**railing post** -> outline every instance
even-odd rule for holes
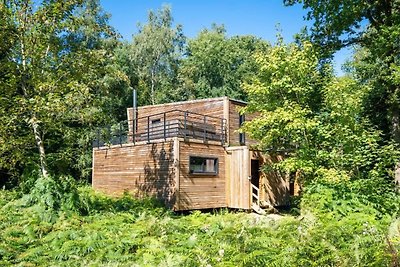
[[[132,130],[132,137],[134,146],[136,142],[136,137],[137,133],[136,128],[133,132]],[[129,126],[129,122],[128,120],[128,124]],[[133,120],[132,123],[133,125]]]
[[[223,139],[225,139],[224,132],[224,119],[221,119],[221,145],[223,145],[225,140]]]
[[[184,138],[186,138],[187,126],[187,111],[185,111],[184,114]]]
[[[110,145],[112,145],[113,138],[112,136],[111,125],[108,125],[107,130],[107,135],[109,140],[107,140],[107,143]]]
[[[121,146],[122,144],[122,122],[120,122],[119,125],[119,142]]]
[[[148,116],[147,119],[147,141],[150,142],[150,116]]]
[[[97,148],[99,148],[100,144],[100,129],[98,126],[97,131]]]
[[[204,126],[204,132],[203,141],[205,142],[207,138],[206,133],[206,117],[204,114],[204,123],[203,128]]]
[[[166,139],[166,113],[162,114],[164,115],[163,122],[163,127],[164,139]]]

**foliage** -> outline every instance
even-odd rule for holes
[[[182,32],[182,26],[177,25],[175,29],[172,28],[173,19],[171,14],[171,10],[169,6],[165,6],[157,12],[150,11],[148,15],[148,20],[147,24],[138,26],[139,32],[134,36],[128,52],[130,61],[134,75],[130,74],[133,79],[131,81],[132,87],[138,88],[138,100],[140,105],[151,104],[157,104],[171,101],[171,96],[173,100],[175,86],[177,82],[177,73],[185,39]]]
[[[64,2],[50,1],[42,1],[39,5],[34,1],[5,1],[0,4],[1,10],[7,24],[3,25],[9,32],[2,43],[2,65],[5,69],[2,73],[0,96],[2,100],[0,112],[1,124],[0,140],[1,152],[0,168],[17,172],[32,163],[38,164],[43,175],[48,176],[48,167],[52,173],[61,173],[78,169],[80,159],[79,154],[90,146],[88,142],[91,125],[101,121],[104,116],[101,111],[101,106],[96,95],[101,89],[101,76],[107,71],[103,68],[110,57],[110,50],[115,42],[115,34],[107,23],[108,17],[101,9],[97,1],[84,1],[73,0]]]
[[[395,193],[393,175],[394,167],[400,158],[397,144],[383,141],[380,132],[374,129],[367,118],[363,117],[364,100],[369,94],[371,88],[349,77],[336,78],[328,75],[329,66],[325,66],[322,70],[313,46],[307,42],[298,45],[279,42],[266,53],[255,55],[259,71],[252,82],[246,84],[245,88],[249,94],[249,104],[242,112],[255,112],[259,115],[252,121],[245,123],[243,130],[249,133],[251,137],[259,141],[259,148],[270,153],[280,153],[285,155],[285,159],[274,166],[284,172],[297,173],[306,189],[305,196],[309,194],[307,190],[313,187],[326,184],[344,200],[350,197],[358,199],[363,205],[372,206],[380,214],[398,214],[398,198]]]
[[[277,46],[271,48],[265,53],[259,53],[255,55],[255,59],[258,66],[257,74],[250,83],[245,84],[245,89],[249,95],[249,104],[243,111],[260,114],[251,122],[247,123],[244,129],[254,138],[260,141],[260,145],[263,150],[268,150],[293,149],[301,145],[307,146],[307,141],[318,125],[318,122],[312,115],[313,110],[318,110],[320,103],[320,96],[319,85],[323,82],[323,78],[317,70],[318,60],[312,48],[311,44],[305,43],[302,50],[293,44],[289,45],[284,45],[283,40],[279,39]]]
[[[264,50],[269,46],[267,42],[253,36],[239,36],[227,37],[225,28],[214,24],[211,29],[205,29],[199,33],[197,37],[189,40],[186,50],[186,56],[182,61],[179,71],[182,95],[187,99],[192,99],[222,96],[228,96],[237,99],[246,100],[246,96],[241,86],[242,82],[251,76],[255,70],[253,61],[251,55],[256,52]]]
[[[381,0],[365,1],[342,0],[338,1],[304,0],[285,0],[285,4],[290,5],[301,3],[308,11],[307,20],[314,20],[308,38],[315,44],[323,58],[331,57],[333,53],[343,47],[356,44],[362,52],[356,58],[353,68],[353,72],[362,83],[370,85],[372,89],[365,104],[365,113],[382,132],[387,140],[391,139],[400,144],[400,96],[399,84],[394,77],[399,65],[400,48],[398,38],[400,31],[400,5],[398,0],[379,1]]]
[[[151,200],[136,200],[127,195],[121,198],[113,199],[97,193],[86,187],[78,188],[82,206],[86,207],[84,213],[59,212],[53,220],[43,220],[50,211],[39,209],[37,205],[29,206],[12,192],[0,191],[0,203],[4,203],[0,209],[0,262],[1,266],[22,265],[94,266],[300,266],[371,266],[389,266],[391,258],[386,239],[387,235],[394,249],[400,249],[398,220],[391,220],[388,216],[378,220],[374,216],[374,209],[358,203],[341,203],[342,208],[329,207],[332,202],[329,198],[336,197],[326,189],[314,190],[307,201],[320,204],[322,208],[313,209],[314,216],[308,208],[298,220],[290,216],[266,217],[243,213],[232,213],[223,210],[215,213],[204,213],[197,211],[187,215],[172,214]]]

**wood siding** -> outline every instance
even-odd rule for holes
[[[94,189],[98,190],[110,195],[120,195],[125,191],[132,193],[136,196],[140,197],[147,196],[152,196],[164,201],[168,207],[172,207],[175,200],[175,189],[176,183],[174,161],[174,140],[166,142],[149,144],[140,144],[100,149],[94,149],[93,154],[93,168],[92,185]]]
[[[179,200],[178,209],[183,210],[215,208],[226,207],[225,186],[225,148],[219,145],[214,145],[190,142],[180,142],[180,155],[179,170],[180,174],[179,195]],[[215,157],[218,158],[218,175],[193,174],[189,173],[189,156]]]

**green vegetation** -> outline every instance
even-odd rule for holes
[[[374,208],[365,206],[356,200],[349,198],[347,203],[336,203],[339,207],[332,206],[336,197],[333,189],[317,188],[307,198],[304,204],[308,207],[302,216],[295,218],[291,216],[276,217],[267,217],[244,213],[232,213],[223,210],[212,213],[193,212],[188,215],[177,215],[159,206],[156,202],[149,200],[138,201],[126,195],[119,199],[113,199],[94,193],[89,188],[79,187],[80,200],[74,202],[76,211],[63,207],[72,199],[61,201],[58,210],[51,210],[44,202],[28,206],[29,201],[12,192],[0,191],[0,265],[5,266],[15,265],[28,266],[41,266],[45,265],[58,266],[387,266],[395,260],[393,250],[400,249],[399,220],[391,220],[390,216],[376,218],[377,212]]]
[[[0,191],[0,265],[40,266],[399,266],[400,234],[400,196],[395,181],[400,182],[400,29],[400,4],[398,0],[377,1],[331,0],[284,0],[285,5],[300,3],[309,10],[307,19],[314,20],[311,29],[298,35],[295,43],[286,44],[279,36],[275,45],[254,36],[227,36],[224,26],[213,25],[193,38],[184,37],[181,25],[174,25],[170,8],[166,6],[158,11],[149,13],[148,22],[140,25],[131,42],[120,42],[116,32],[108,24],[109,17],[96,0],[45,1],[4,0],[0,4],[0,184],[4,189]],[[132,103],[132,88],[138,88],[139,105],[224,95],[249,101],[249,105],[241,112],[257,114],[257,119],[244,124],[243,130],[259,142],[258,148],[266,153],[284,155],[284,160],[270,167],[295,177],[302,185],[301,197],[294,199],[289,215],[265,217],[225,210],[206,213],[174,214],[150,199],[140,201],[127,196],[114,199],[92,192],[86,183],[91,172],[91,143],[94,127],[126,119],[126,107]],[[346,75],[337,78],[332,71],[331,59],[334,52],[349,45],[356,45],[353,59],[346,64]]]

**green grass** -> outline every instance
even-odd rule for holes
[[[96,194],[87,188],[80,188],[79,193],[81,206],[79,211],[72,212],[67,210],[51,211],[40,205],[27,205],[25,200],[15,193],[0,190],[0,266],[173,266],[362,266],[390,266],[393,256],[388,245],[387,238],[395,249],[399,249],[399,222],[388,218],[377,219],[371,215],[362,213],[336,218],[330,213],[323,217],[309,213],[296,218],[289,215],[277,220],[245,213],[233,213],[226,210],[221,210],[214,213],[204,213],[195,211],[188,215],[177,215],[163,208],[156,202],[150,199],[139,201],[128,196],[118,199],[112,199],[100,194]]]

